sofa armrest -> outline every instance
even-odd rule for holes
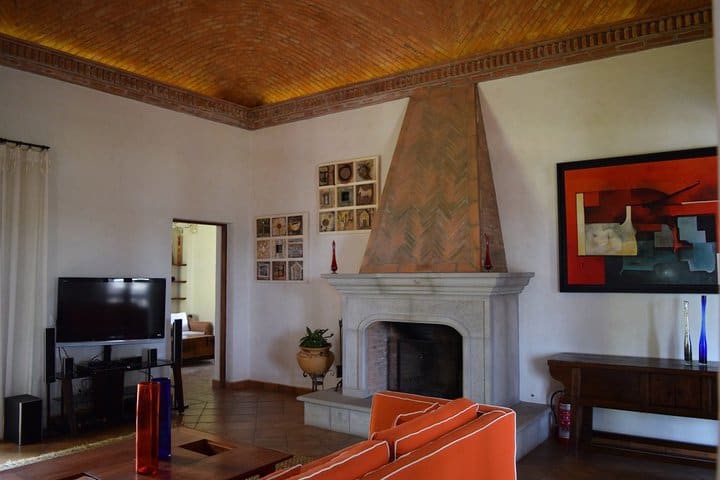
[[[517,479],[515,466],[516,428],[515,412],[506,408],[481,405],[480,411],[484,413],[480,417],[370,473],[363,477],[363,480],[414,480],[448,478],[464,478],[482,480],[513,480]]]
[[[212,322],[202,321],[198,320],[195,315],[188,315],[188,323],[190,331],[195,331],[202,332],[206,335],[213,335],[214,328]]]
[[[446,403],[450,400],[445,399],[391,391],[384,391],[376,393],[373,397],[370,416],[369,437],[375,432],[392,427],[397,416],[401,414],[411,413],[423,410],[436,403],[441,405]]]

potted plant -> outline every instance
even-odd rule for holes
[[[332,333],[327,333],[329,329],[316,329],[312,330],[306,326],[306,334],[300,338],[299,343],[300,350],[296,356],[298,364],[305,373],[312,376],[323,376],[329,369],[334,361],[334,354],[330,352],[331,344],[328,339],[332,337]]]

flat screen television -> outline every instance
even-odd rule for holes
[[[164,339],[165,329],[166,280],[162,278],[101,278],[79,277],[60,277],[58,281],[56,331],[56,341],[60,344],[71,344],[91,342],[97,344],[109,344],[125,342],[135,342]]]

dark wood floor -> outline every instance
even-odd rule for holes
[[[577,454],[570,448],[551,439],[542,444],[517,463],[518,480],[588,480],[600,479],[645,480],[710,480],[715,478],[715,469],[710,467],[692,466],[660,461],[646,457],[633,457],[612,453],[607,453],[597,450],[583,451]]]
[[[230,440],[250,442],[257,445],[289,452],[295,455],[320,456],[359,441],[359,437],[304,426],[302,404],[296,400],[294,395],[274,392],[250,391],[213,390],[211,384],[212,364],[187,367],[183,369],[186,401],[190,406],[183,415],[174,417],[175,422],[200,430],[215,433],[226,437]],[[517,466],[518,480],[636,480],[709,480],[715,478],[715,469],[681,465],[652,460],[591,451],[578,453],[550,439],[522,459]],[[132,424],[113,432],[103,431],[48,441],[43,443],[21,447],[5,442],[0,443],[0,461],[21,458],[78,444],[90,442],[132,430]]]

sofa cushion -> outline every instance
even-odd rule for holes
[[[279,471],[274,472],[261,478],[260,480],[286,480],[291,478],[296,474],[300,473],[302,465],[298,464]]]
[[[493,410],[480,405],[481,416],[428,443],[364,476],[362,480],[408,480],[431,479],[435,480],[450,479],[515,480],[515,413],[509,409],[497,407]]]
[[[384,391],[375,393],[372,400],[371,415],[369,429],[369,434],[392,427],[398,414],[412,412],[416,412],[424,409],[436,403],[443,404],[448,402],[448,400],[398,392],[388,391]]]
[[[409,421],[388,429],[373,433],[371,439],[376,440],[386,440],[390,447],[390,455],[393,460],[443,435],[476,418],[478,410],[478,404],[468,399],[462,398],[450,402]]]
[[[366,440],[350,446],[333,455],[326,461],[316,461],[302,467],[299,474],[289,477],[288,480],[320,480],[355,479],[389,462],[389,445],[384,441]]]
[[[433,410],[437,409],[440,405],[437,403],[433,403],[433,404],[424,409],[418,411],[398,414],[393,423],[393,426],[396,426],[405,423],[421,416]]]
[[[182,329],[181,327],[182,332],[185,332],[190,330],[187,313],[185,312],[179,312],[177,313],[171,313],[171,322],[173,322],[178,319],[182,321]]]
[[[183,330],[182,335],[183,340],[185,338],[198,337],[207,336],[203,333],[204,332],[188,330],[190,331],[184,331]]]

